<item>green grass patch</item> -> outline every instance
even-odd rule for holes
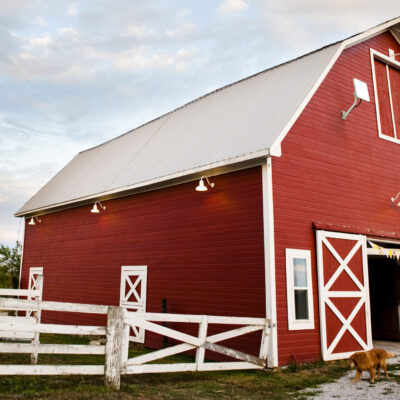
[[[1,399],[81,399],[116,399],[120,400],[129,399],[183,399],[244,399],[265,399],[280,400],[291,398],[302,399],[307,396],[299,391],[306,389],[315,388],[321,384],[334,381],[349,371],[344,361],[324,363],[314,363],[289,367],[275,371],[234,371],[196,372],[132,375],[121,377],[121,391],[114,391],[104,386],[104,378],[100,376],[6,376],[0,377],[0,389]],[[104,364],[104,356],[62,355],[39,355],[39,364]],[[42,334],[40,343],[89,344],[87,338],[58,335],[48,335]],[[0,354],[0,364],[29,364],[29,355]],[[190,356],[178,355],[169,358],[167,362],[189,362],[194,361]],[[138,345],[132,345],[130,349],[130,357],[150,351]]]

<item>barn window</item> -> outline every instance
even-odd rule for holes
[[[314,321],[312,295],[311,266],[311,256],[309,250],[286,249],[286,268],[287,290],[288,318],[288,330],[314,329]]]
[[[400,143],[400,62],[396,61],[394,57],[390,57],[371,49],[371,55],[376,111],[379,137],[398,143]]]

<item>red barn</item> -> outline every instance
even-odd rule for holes
[[[126,304],[140,310],[160,312],[162,299],[167,299],[168,312],[179,313],[264,317],[271,319],[272,330],[268,360],[268,366],[284,365],[294,360],[305,361],[342,358],[355,351],[370,348],[375,338],[399,340],[400,273],[396,257],[400,247],[400,198],[391,201],[400,189],[398,166],[400,162],[400,17],[362,33],[249,77],[204,96],[108,142],[80,153],[15,214],[26,220],[21,285],[26,288],[30,274],[44,273],[44,300],[107,304]],[[341,111],[349,109],[355,99],[355,107],[344,119]],[[250,351],[254,346],[250,338],[243,346]],[[47,319],[57,323],[56,317],[48,313]],[[143,332],[137,332],[139,340],[143,340]]]

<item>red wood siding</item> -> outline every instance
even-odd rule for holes
[[[29,267],[44,266],[44,300],[114,305],[119,303],[120,280],[121,266],[148,265],[147,292],[147,312],[161,312],[161,299],[167,298],[168,313],[177,313],[265,317],[264,267],[261,166],[233,173],[221,175],[211,179],[215,184],[215,188],[206,192],[195,192],[196,182],[103,202],[107,209],[99,214],[91,214],[89,205],[42,216],[42,222],[34,226],[26,225],[26,232],[23,263],[22,287],[26,287]],[[260,334],[248,336],[246,350],[258,354]],[[54,322],[71,321],[71,316],[47,313],[46,320]],[[75,315],[73,320],[77,323],[96,323],[99,318]],[[157,343],[148,334],[146,342]]]
[[[385,33],[344,51],[285,139],[282,144],[283,157],[272,159],[274,193],[278,336],[279,364],[286,364],[293,360],[292,355],[299,361],[308,361],[320,359],[320,346],[317,280],[315,250],[315,236],[312,227],[314,222],[355,227],[362,231],[391,232],[399,233],[400,209],[390,202],[390,198],[400,190],[400,180],[398,170],[400,163],[400,145],[378,137],[370,54],[370,47],[387,55],[390,48],[400,53],[400,47],[389,33]],[[286,293],[285,248],[311,249],[315,319],[315,330],[288,331]],[[364,102],[349,115],[346,121],[341,120],[340,110],[347,110],[353,101],[353,78],[357,78],[367,83],[371,99],[371,103]]]

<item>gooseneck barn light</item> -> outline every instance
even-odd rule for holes
[[[353,80],[354,90],[354,102],[350,108],[346,111],[341,111],[342,115],[342,119],[345,120],[352,110],[357,107],[361,104],[362,100],[364,100],[368,102],[370,101],[367,84],[366,83],[354,78]]]
[[[100,213],[100,211],[98,207],[97,208],[97,203],[104,211],[106,208],[106,206],[104,206],[99,202],[101,201],[96,201],[93,206],[91,210],[89,211],[92,213]]]
[[[391,202],[394,203],[398,198],[400,194],[400,191],[396,196],[391,198]],[[400,208],[400,200],[397,204],[397,206],[399,206]]]
[[[207,181],[208,185],[212,188],[214,187],[214,183],[210,183],[210,182],[207,177],[203,176],[200,180],[198,186],[196,187],[196,191],[207,191],[208,189],[203,180],[204,178]]]
[[[35,224],[36,226],[35,220],[36,218],[36,221],[40,223],[41,221],[38,217],[34,216],[33,216],[28,223],[28,225],[34,226]]]

